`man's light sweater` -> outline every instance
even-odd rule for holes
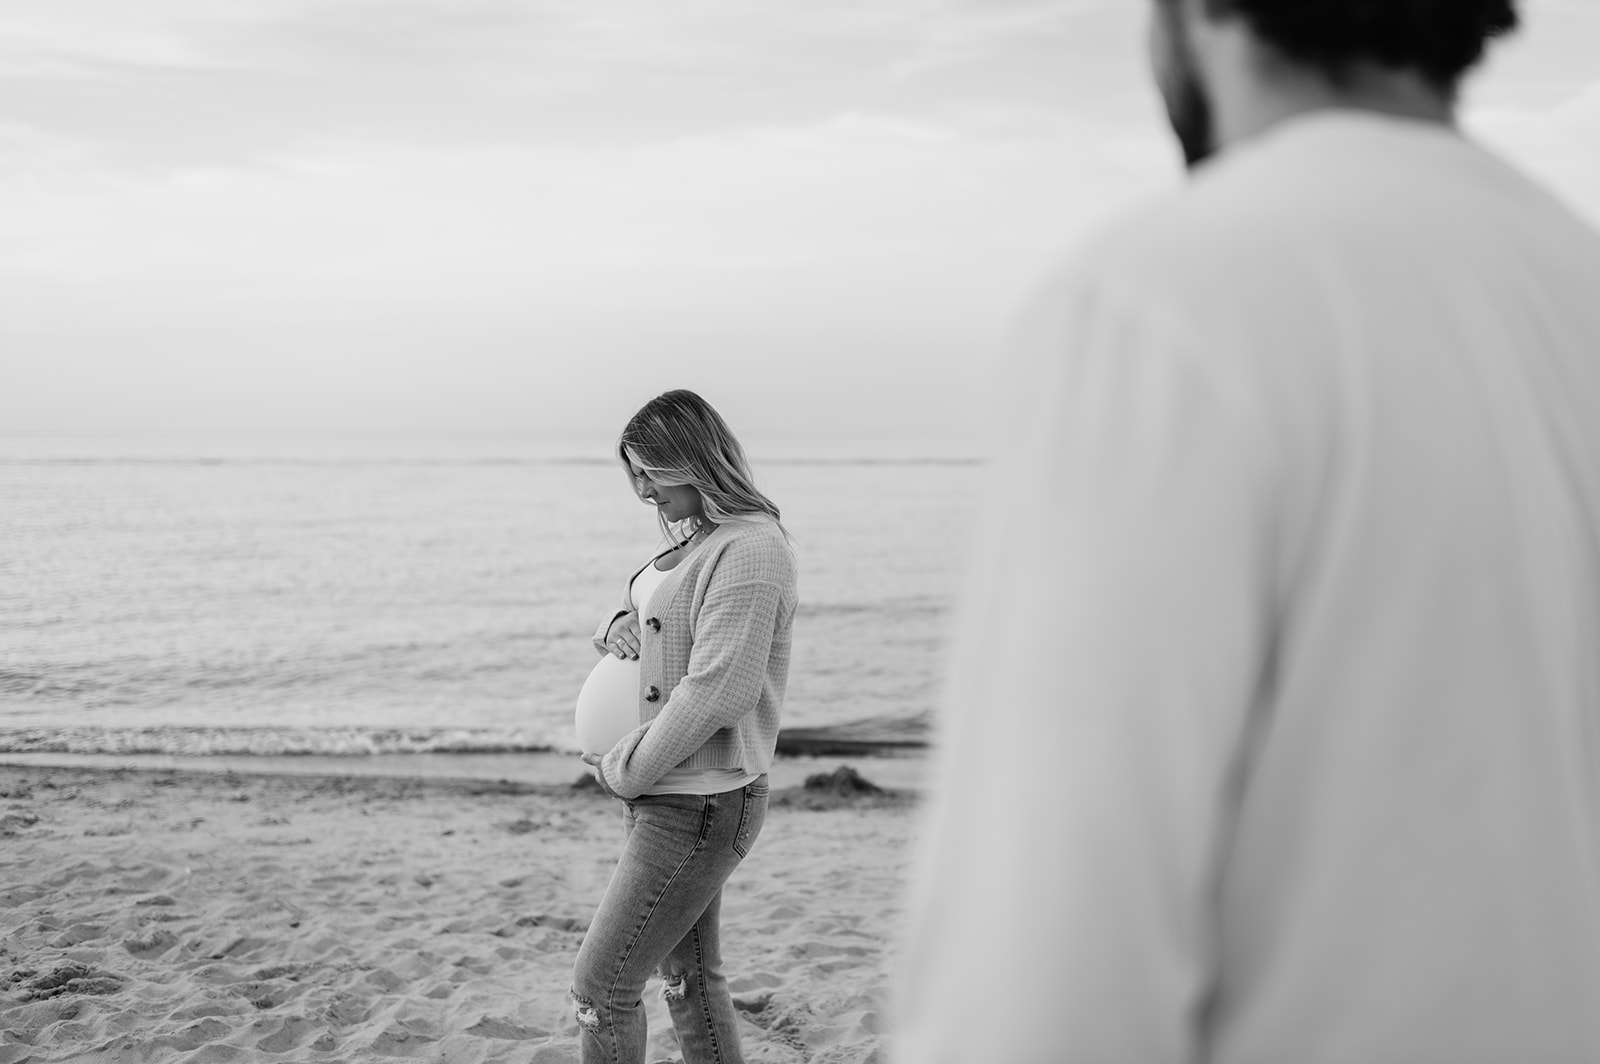
[[[640,605],[640,725],[604,756],[600,768],[606,784],[623,798],[636,798],[672,768],[727,768],[765,774],[773,760],[790,659],[792,624],[798,601],[796,559],[782,531],[775,522],[727,522],[714,529],[698,548],[669,573],[648,602]],[[603,622],[595,640],[601,649],[613,616]]]
[[[1471,1064],[1600,1062],[1600,309],[1600,238],[1567,208],[1450,128],[1367,112],[1326,110],[1287,121],[1209,162],[1182,192],[1099,236],[1040,294],[1007,370],[1006,428],[969,546],[970,574],[954,626],[927,825],[903,954],[898,1057],[907,1064],[1055,1064]],[[973,995],[976,977],[996,979],[1008,1022],[996,1022]]]

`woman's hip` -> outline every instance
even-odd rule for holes
[[[671,794],[642,796],[626,801],[624,816],[629,833],[624,857],[642,858],[651,863],[676,856],[731,854],[736,859],[746,856],[764,821],[770,791],[768,778],[764,774],[742,788],[715,794]]]

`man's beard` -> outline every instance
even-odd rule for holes
[[[1157,3],[1157,17],[1163,20],[1165,46],[1156,71],[1157,82],[1169,117],[1169,122],[1177,137],[1187,166],[1192,170],[1216,151],[1211,104],[1200,78],[1186,27],[1174,4]]]
[[[1167,97],[1167,109],[1170,123],[1179,142],[1187,167],[1192,170],[1212,155],[1215,149],[1210,105],[1203,88],[1196,80],[1189,78],[1174,86],[1174,94]]]

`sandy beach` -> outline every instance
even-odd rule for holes
[[[0,1064],[78,1061],[160,1062],[417,1060],[554,1064],[578,1059],[576,1024],[565,1001],[572,961],[615,860],[622,831],[617,803],[571,783],[42,765],[0,766]],[[774,777],[774,805],[759,844],[728,886],[723,909],[727,962],[751,1062],[850,1064],[884,1060],[886,985],[916,813],[912,791],[840,795],[800,786],[794,769]],[[646,990],[652,1062],[681,1059],[655,983]]]

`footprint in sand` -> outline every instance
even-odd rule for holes
[[[159,1043],[178,1050],[191,1051],[213,1043],[223,1042],[233,1034],[233,1029],[227,1024],[216,1018],[208,1017],[192,1024],[174,1034],[158,1039]]]
[[[159,928],[147,934],[131,936],[123,940],[122,945],[131,955],[147,959],[158,956],[166,952],[179,941],[177,936],[163,928]]]
[[[477,1023],[466,1029],[466,1033],[486,1038],[515,1041],[524,1041],[549,1037],[551,1032],[540,1028],[518,1024],[508,1019],[485,1015]]]
[[[102,925],[87,923],[79,923],[70,926],[48,943],[55,949],[66,949],[103,938],[107,932],[107,928]]]
[[[403,1027],[396,1026],[383,1031],[368,1045],[368,1051],[373,1054],[385,1056],[414,1056],[423,1055],[429,1047],[438,1042],[438,1038],[408,1030]]]
[[[80,964],[64,964],[43,975],[36,975],[25,983],[24,1001],[44,1000],[63,994],[83,994],[100,995],[116,993],[123,988],[124,980],[122,976],[96,969]]]
[[[320,1032],[319,1026],[303,1016],[293,1016],[281,1021],[281,1026],[256,1042],[255,1046],[260,1051],[270,1053],[285,1053],[299,1048]]]

